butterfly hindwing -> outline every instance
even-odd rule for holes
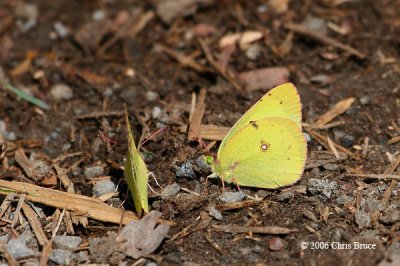
[[[303,134],[298,126],[293,120],[279,117],[271,117],[248,122],[226,141],[225,146],[218,153],[217,160],[218,166],[214,168],[219,170],[218,175],[228,182],[236,182],[238,185],[265,188],[276,188],[293,184],[300,178],[303,172],[307,154],[307,145]]]

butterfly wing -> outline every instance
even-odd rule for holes
[[[228,182],[237,182],[238,185],[265,188],[276,188],[293,184],[301,178],[306,160],[307,154],[307,144],[303,134],[297,124],[290,119],[278,117],[271,117],[249,122],[226,141],[225,146],[219,150],[215,167],[218,175]]]
[[[285,83],[270,90],[243,115],[234,125],[221,143],[220,147],[224,147],[228,139],[251,121],[254,121],[269,117],[280,117],[289,119],[295,122],[301,130],[301,122],[302,118],[300,97],[296,88],[292,83]]]
[[[128,134],[128,150],[124,173],[125,178],[134,201],[135,208],[140,217],[143,211],[144,213],[148,213],[149,209],[148,204],[148,194],[147,190],[148,172],[146,165],[140,154],[137,150],[134,140],[129,121],[127,114],[126,117],[126,122]]]

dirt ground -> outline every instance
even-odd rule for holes
[[[36,1],[2,0],[0,4],[0,144],[0,181],[15,181],[62,191],[93,197],[93,184],[102,180],[112,180],[118,189],[104,200],[108,205],[134,211],[122,171],[127,150],[127,143],[123,112],[126,103],[137,142],[152,136],[141,148],[149,168],[162,188],[177,182],[181,190],[170,197],[159,197],[162,191],[151,177],[150,185],[157,193],[149,191],[151,209],[161,211],[163,219],[172,223],[168,236],[154,252],[137,260],[114,251],[114,237],[120,230],[119,224],[83,214],[27,198],[43,211],[38,220],[47,239],[52,239],[52,233],[79,236],[83,242],[72,250],[67,264],[86,263],[156,265],[400,265],[400,197],[398,184],[400,156],[400,1],[341,1],[337,0],[303,1],[227,1],[205,0],[148,1],[108,0],[74,1]],[[209,154],[216,154],[224,127],[229,127],[269,89],[284,82],[293,82],[301,95],[304,129],[308,143],[308,159],[302,179],[293,186],[277,190],[242,187],[247,197],[236,207],[221,201],[222,188],[219,180],[204,181],[210,170],[202,168],[198,160],[204,152],[203,142],[211,147]],[[22,208],[24,215],[16,216],[21,196],[16,195],[9,207],[1,204],[0,257],[2,263],[31,265],[60,264],[51,256],[51,245],[25,244],[35,253],[17,258],[7,247],[7,241],[18,238],[27,229],[29,212]],[[198,99],[203,87],[206,92],[204,114],[200,123],[219,126],[211,137],[202,131],[199,140],[188,140],[189,115],[193,112],[193,100]],[[21,150],[28,162],[46,162],[50,166],[43,175],[28,172],[21,162]],[[45,102],[46,106],[35,105],[17,96],[8,84]],[[2,185],[0,198],[2,203],[10,191]],[[102,251],[92,243],[95,238],[102,240]],[[237,187],[228,185],[224,192],[235,192]],[[63,218],[65,214],[75,218],[71,224]],[[194,168],[182,172],[184,164]],[[274,231],[273,225],[288,231]],[[98,174],[87,173],[94,169],[100,169]],[[225,37],[237,33],[236,39]],[[60,168],[66,177],[61,179]]]

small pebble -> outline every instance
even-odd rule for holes
[[[336,200],[336,203],[340,205],[351,204],[354,199],[355,198],[342,194],[344,195],[340,195]]]
[[[360,103],[363,105],[367,105],[370,101],[370,97],[368,96],[364,96],[360,98]]]
[[[153,101],[157,100],[159,97],[159,95],[155,92],[151,91],[147,91],[146,94],[146,98],[147,100],[152,102]]]
[[[384,208],[384,204],[379,200],[372,198],[367,198],[366,201],[367,209],[369,212],[377,210],[382,211]]]
[[[282,250],[283,246],[284,248],[284,243],[282,239],[278,237],[274,237],[268,241],[268,247],[270,250],[277,251]]]
[[[161,107],[155,106],[152,111],[152,118],[155,119],[156,119],[160,118],[163,112],[164,111],[160,108]]]
[[[73,96],[73,92],[70,86],[69,86],[65,84],[57,84],[53,86],[50,91],[51,96],[56,100],[68,100],[72,98]]]
[[[336,171],[340,170],[339,164],[337,164],[327,163],[329,164],[325,164],[322,166],[325,170]]]
[[[307,142],[311,142],[311,140],[312,140],[310,135],[306,132],[303,132],[303,134]]]
[[[258,59],[261,53],[261,46],[257,44],[253,44],[246,50],[245,54],[247,58],[251,60],[255,60]]]
[[[180,187],[177,183],[173,183],[173,184],[165,186],[161,193],[161,197],[164,201],[165,200],[172,198],[179,193],[180,189]]]
[[[277,201],[282,202],[286,202],[290,200],[290,199],[294,197],[294,193],[291,191],[283,191],[285,192],[281,192],[278,196],[277,194]]]
[[[72,250],[76,248],[81,244],[82,240],[82,238],[78,236],[74,236],[58,235],[53,238],[53,244],[55,249],[65,249]]]
[[[241,191],[237,191],[239,192],[224,192],[221,196],[220,194],[219,198],[223,203],[232,203],[241,201],[245,198],[245,194]]]
[[[152,261],[150,261],[146,263],[145,266],[158,266],[158,264]]]
[[[135,88],[129,87],[127,88],[125,88],[121,93],[121,98],[128,104],[134,104],[137,97],[137,90]]]
[[[68,36],[70,32],[69,31],[69,30],[62,22],[58,21],[54,23],[54,29],[59,37],[62,38],[64,38]]]
[[[57,249],[53,249],[50,254],[49,259],[51,261],[59,265],[69,265],[71,262],[72,252],[68,250]]]
[[[100,166],[89,166],[84,168],[84,174],[85,178],[92,178],[100,176],[104,174],[104,167]]]
[[[200,156],[196,158],[195,161],[196,166],[198,167],[200,171],[205,172],[209,172],[211,169],[210,165],[208,165],[204,156]]]
[[[366,212],[361,210],[357,210],[355,213],[355,221],[357,225],[358,225],[360,229],[364,228],[368,228],[371,224],[371,219],[370,215]]]
[[[73,254],[74,260],[78,263],[82,264],[86,263],[90,261],[90,259],[88,251],[84,250],[85,251],[81,251],[77,253]]]
[[[210,213],[208,214],[212,217],[213,217],[217,220],[221,221],[223,218],[223,217],[220,211],[218,210],[214,207],[210,207],[210,208],[205,209]]]
[[[9,240],[9,241],[6,245],[6,247],[11,256],[16,260],[20,259],[21,258],[31,256],[34,254],[33,250],[27,247],[26,244],[26,238],[24,235],[20,235],[18,238]]]
[[[179,169],[176,173],[176,176],[179,177],[195,178],[195,174],[193,169],[193,165],[189,162],[185,162]]]
[[[97,10],[93,12],[92,15],[92,19],[95,21],[99,21],[103,20],[106,16],[106,14],[104,10]]]
[[[93,193],[96,197],[100,197],[100,196],[105,194],[114,192],[116,188],[115,183],[110,180],[101,180],[103,181],[96,182],[96,183],[93,187]]]
[[[240,252],[242,256],[247,256],[252,252],[252,248],[249,246],[247,246],[243,248],[240,248]]]
[[[352,147],[355,141],[355,137],[351,135],[345,135],[341,140],[342,145],[347,148],[348,148]]]

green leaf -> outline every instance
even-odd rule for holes
[[[31,95],[26,92],[15,87],[8,83],[3,80],[0,80],[0,82],[4,87],[5,88],[12,92],[22,99],[35,105],[43,109],[49,109],[49,106],[43,101]]]

